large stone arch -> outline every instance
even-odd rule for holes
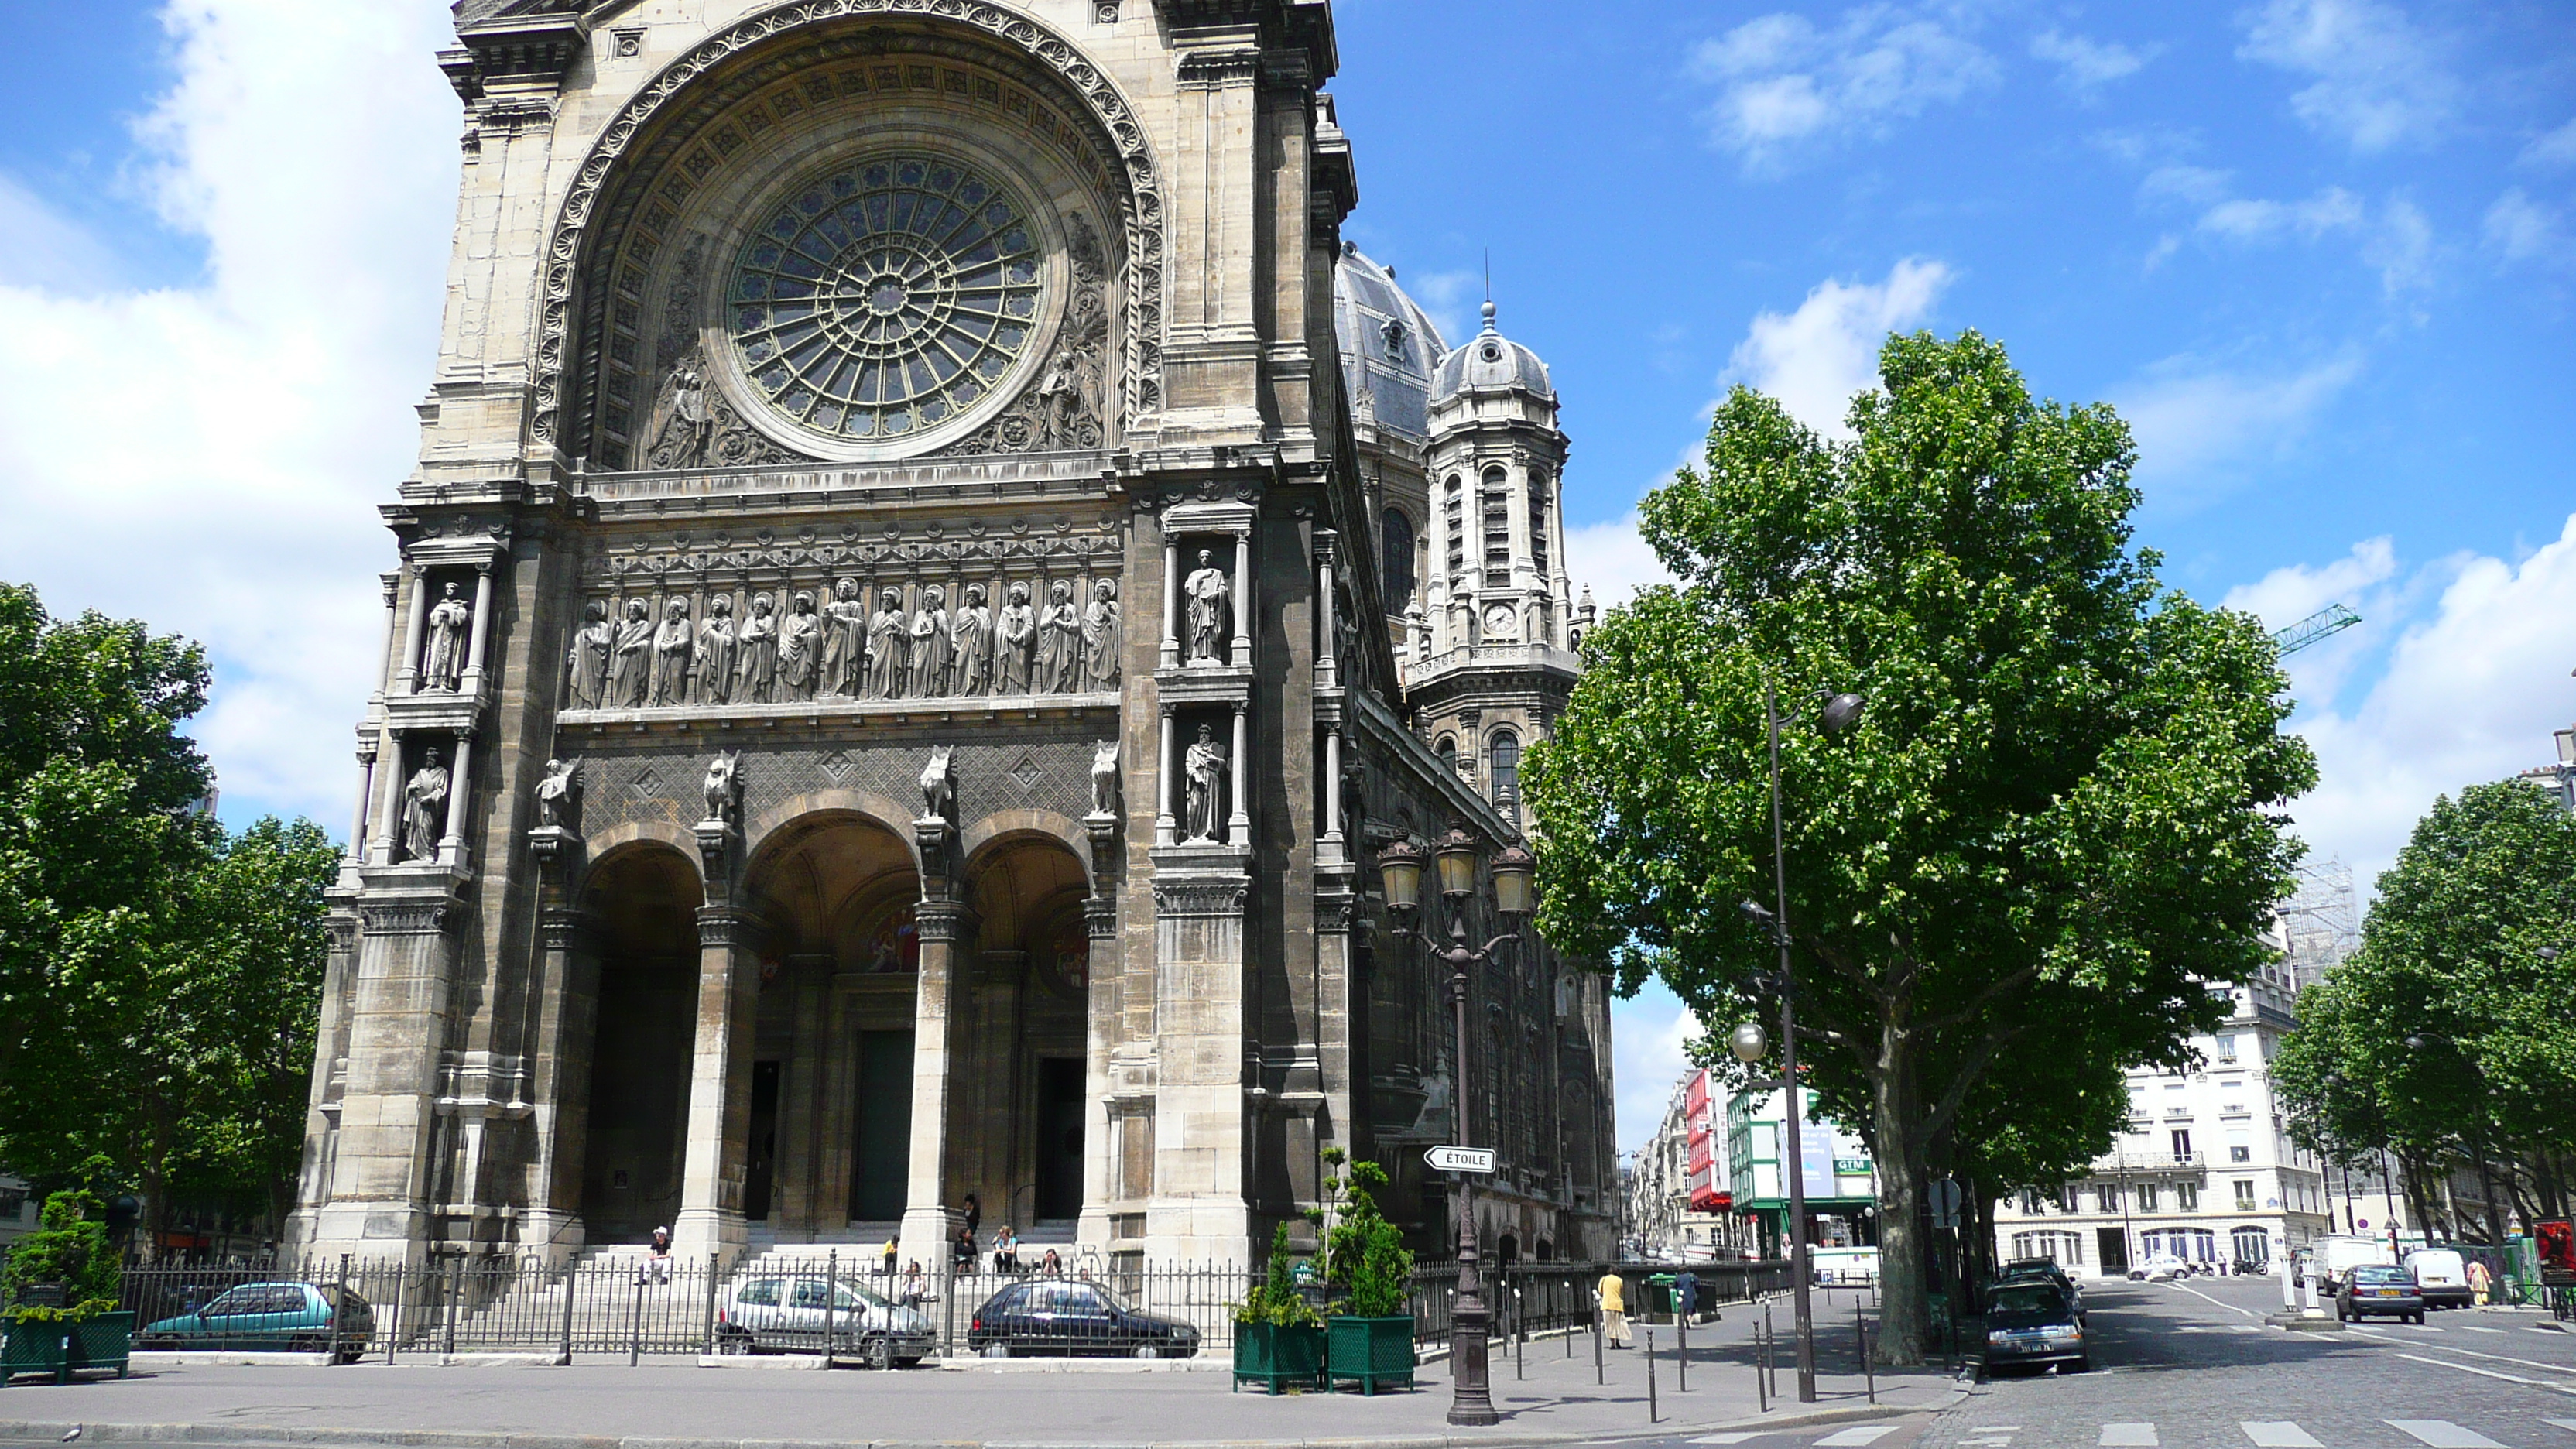
[[[549,240],[539,313],[530,439],[542,447],[578,447],[600,419],[566,417],[578,396],[587,413],[596,412],[596,375],[606,362],[605,321],[623,278],[593,276],[630,226],[649,217],[653,194],[686,180],[669,173],[703,127],[735,101],[792,70],[811,43],[872,34],[890,25],[967,40],[1015,59],[1034,82],[1045,84],[1109,179],[1123,237],[1122,426],[1161,408],[1166,217],[1159,168],[1132,105],[1112,80],[1063,35],[1024,14],[981,0],[798,0],[744,19],[706,38],[639,90],[600,135],[573,179]],[[1050,133],[1062,129],[1052,114],[1040,112]]]
[[[594,1007],[576,1012],[591,1019],[590,1039],[580,1042],[578,1117],[560,1125],[567,1149],[579,1154],[580,1211],[592,1242],[642,1242],[653,1227],[672,1223],[680,1205],[699,977],[699,912],[705,896],[695,851],[647,823],[606,831],[579,893],[598,960]]]
[[[787,796],[751,817],[745,828],[745,859],[756,863],[775,850],[782,832],[807,817],[828,814],[847,814],[861,817],[911,844],[909,812],[893,799],[870,791],[841,788],[829,788]],[[911,845],[914,871],[922,868],[917,845]]]
[[[972,876],[977,858],[987,852],[987,848],[1011,835],[1041,835],[1063,845],[1080,861],[1087,862],[1088,837],[1084,827],[1069,817],[1040,807],[994,811],[966,825],[960,833],[960,846]],[[1086,864],[1086,883],[1090,878]]]

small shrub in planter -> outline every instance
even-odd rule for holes
[[[1345,1294],[1328,1326],[1327,1370],[1331,1383],[1352,1382],[1372,1396],[1380,1386],[1412,1387],[1414,1324],[1408,1305],[1414,1255],[1403,1248],[1401,1230],[1383,1218],[1372,1194],[1387,1187],[1389,1177],[1377,1163],[1353,1162],[1347,1175],[1328,1179],[1327,1278]]]
[[[1285,1386],[1320,1386],[1326,1333],[1318,1315],[1293,1282],[1287,1224],[1281,1223],[1275,1231],[1264,1281],[1254,1286],[1235,1310],[1234,1384],[1238,1389],[1245,1380],[1263,1384],[1274,1396]]]
[[[55,1193],[44,1205],[41,1228],[20,1241],[0,1271],[0,1295],[9,1305],[0,1314],[6,1325],[5,1341],[0,1341],[0,1382],[19,1373],[48,1372],[64,1383],[79,1369],[114,1369],[121,1378],[127,1371],[135,1315],[116,1310],[122,1275],[102,1222],[96,1220],[97,1199],[83,1190]]]

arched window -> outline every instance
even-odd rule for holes
[[[1485,585],[1489,588],[1508,588],[1511,584],[1511,547],[1508,512],[1508,477],[1504,470],[1498,467],[1484,473],[1481,503],[1484,540]]]
[[[1496,730],[1489,743],[1489,773],[1493,800],[1499,811],[1517,823],[1519,816],[1517,769],[1520,744],[1517,734],[1512,729]]]
[[[1387,509],[1382,518],[1382,567],[1385,603],[1390,610],[1399,612],[1412,600],[1416,586],[1414,574],[1414,530],[1409,520],[1399,510]]]
[[[1443,735],[1437,741],[1434,748],[1436,754],[1453,775],[1457,774],[1458,756],[1457,743],[1453,736]]]
[[[1465,561],[1464,504],[1463,479],[1454,473],[1447,479],[1444,512],[1447,571],[1452,580],[1462,581]]]

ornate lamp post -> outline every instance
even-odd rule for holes
[[[1818,1402],[1810,1286],[1810,1257],[1806,1240],[1803,1141],[1800,1124],[1802,1091],[1797,1074],[1791,941],[1786,893],[1780,742],[1783,723],[1771,682],[1765,677],[1765,696],[1776,906],[1770,910],[1748,900],[1740,906],[1747,916],[1772,932],[1779,953],[1776,972],[1754,974],[1752,987],[1776,991],[1780,1002],[1785,1116],[1783,1152],[1787,1168],[1796,1347],[1796,1376],[1799,1402]],[[1818,723],[1828,735],[1839,735],[1859,718],[1865,702],[1859,694],[1841,693],[1821,700]],[[1731,1051],[1748,1063],[1765,1055],[1762,1028],[1755,1022],[1738,1026],[1730,1041]]]
[[[1448,942],[1429,949],[1434,959],[1447,967],[1456,1033],[1452,1099],[1457,1145],[1468,1147],[1466,1069],[1469,1041],[1467,1004],[1472,970],[1487,963],[1500,947],[1515,940],[1533,905],[1534,857],[1515,843],[1501,852],[1490,866],[1497,909],[1512,929],[1477,948],[1469,946],[1465,932],[1465,902],[1474,893],[1480,847],[1462,825],[1444,834],[1433,850],[1439,890],[1449,910]],[[1491,1317],[1482,1282],[1472,1191],[1473,1175],[1461,1173],[1458,1194],[1459,1228],[1458,1275],[1452,1337],[1453,1401],[1447,1417],[1450,1424],[1480,1426],[1500,1422],[1491,1401],[1487,1369],[1487,1338]],[[1415,940],[1423,874],[1423,851],[1401,840],[1378,852],[1382,888],[1399,936]]]

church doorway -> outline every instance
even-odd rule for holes
[[[1046,1058],[1039,1061],[1036,1160],[1036,1219],[1054,1220],[1078,1218],[1083,1205],[1084,1125],[1085,1120],[1084,1063],[1080,1058]]]
[[[899,1222],[906,1206],[912,1112],[914,1037],[913,1031],[867,1031],[860,1035],[856,1130],[852,1151],[852,1186],[848,1218],[857,1223]]]
[[[635,1243],[674,1220],[679,1209],[699,972],[696,914],[703,899],[694,863],[675,849],[661,844],[642,844],[608,855],[592,871],[584,903],[596,926],[600,963],[595,1035],[590,1050],[581,1213],[591,1243]]]
[[[760,1061],[754,1064],[750,1110],[750,1146],[744,1211],[747,1221],[766,1222],[772,1214],[775,1180],[777,1122],[782,1062]]]
[[[974,1001],[951,1078],[952,1124],[957,1133],[950,1201],[969,1191],[1024,1233],[1045,1226],[1044,1241],[1066,1241],[1083,1206],[1087,1117],[1086,1087],[1091,971],[1084,903],[1090,888],[1082,860],[1057,836],[1027,830],[988,841],[969,861],[970,904],[978,924],[972,975]]]

